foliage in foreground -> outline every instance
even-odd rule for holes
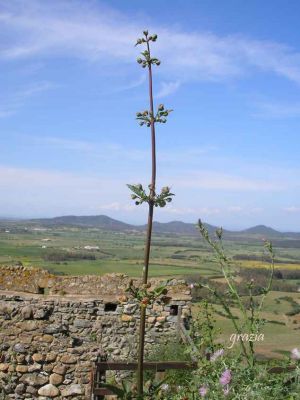
[[[123,389],[118,394],[120,398],[129,400],[134,399],[188,400],[203,399],[212,400],[227,399],[231,400],[280,399],[293,400],[300,399],[300,353],[299,349],[293,349],[290,356],[282,361],[272,361],[268,360],[264,362],[257,360],[255,350],[255,341],[266,321],[262,320],[261,313],[265,299],[271,289],[274,273],[274,261],[275,257],[272,244],[265,241],[265,248],[270,258],[270,271],[265,286],[260,288],[259,292],[260,296],[258,303],[254,296],[256,283],[252,278],[247,285],[248,294],[246,302],[239,292],[235,278],[232,272],[229,258],[226,256],[222,241],[222,230],[216,230],[216,240],[209,235],[203,224],[199,220],[199,229],[204,239],[213,250],[228,289],[225,296],[207,284],[198,283],[218,300],[223,307],[224,314],[231,320],[235,335],[242,335],[233,348],[223,349],[218,342],[218,333],[208,301],[203,301],[199,318],[195,319],[191,333],[196,347],[186,349],[186,354],[198,361],[198,368],[188,373],[176,375],[175,379],[171,371],[167,372],[165,381],[156,383],[148,381],[142,396],[137,396],[134,385],[130,385],[127,392]],[[238,319],[232,314],[232,307],[238,307],[242,317]],[[272,373],[271,367],[279,367],[279,373]],[[162,357],[165,352],[158,350]],[[178,346],[175,342],[172,346]],[[247,340],[243,340],[246,335]]]

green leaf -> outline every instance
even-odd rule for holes
[[[129,184],[125,185],[134,193],[138,196],[142,196],[140,195],[143,194],[143,189],[142,185],[138,184],[138,185]]]

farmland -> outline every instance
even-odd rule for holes
[[[145,235],[143,230],[116,231],[102,228],[61,225],[48,226],[27,224],[23,222],[2,222],[0,228],[0,265],[21,262],[25,265],[32,265],[38,267],[45,268],[54,273],[71,275],[92,274],[100,275],[112,272],[122,273],[134,277],[140,275],[143,262],[144,242]],[[200,234],[158,232],[154,233],[151,254],[151,265],[150,272],[151,276],[163,276],[168,277],[177,276],[198,275],[202,277],[214,277],[220,274],[217,266],[212,258],[212,254],[202,240]],[[249,234],[225,236],[224,244],[228,255],[231,256],[233,268],[263,268],[268,266],[268,262],[264,260],[263,245],[260,234]],[[276,268],[280,270],[300,270],[300,249],[299,240],[293,238],[289,239],[275,237],[273,241],[276,254]],[[293,279],[289,279],[290,283],[298,283]]]
[[[44,268],[55,274],[78,275],[90,274],[101,275],[107,273],[121,273],[134,277],[141,276],[145,234],[143,230],[111,230],[102,228],[61,225],[46,226],[15,222],[7,224],[2,222],[0,233],[0,265],[13,264],[17,262],[28,265]],[[275,249],[277,278],[274,282],[274,289],[267,298],[263,315],[267,322],[264,328],[265,338],[264,342],[258,344],[257,349],[265,356],[280,356],[298,345],[300,322],[297,305],[300,301],[298,290],[300,286],[300,248],[298,239],[276,236],[272,238]],[[153,237],[150,267],[150,275],[154,277],[184,277],[190,282],[198,282],[204,279],[222,285],[222,280],[218,266],[214,261],[211,252],[198,234],[156,232]],[[236,279],[247,279],[248,275],[258,279],[269,266],[263,250],[262,235],[255,233],[225,235],[224,243],[227,253],[230,257],[233,270],[236,271]],[[229,337],[233,330],[231,322],[220,313],[221,307],[217,304],[213,304],[217,325],[221,330],[221,340],[228,344]],[[199,303],[195,302],[193,310],[195,318],[199,313]],[[238,318],[240,312],[234,310]]]

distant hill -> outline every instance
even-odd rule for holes
[[[38,219],[34,219],[26,222],[48,227],[55,226],[66,226],[89,227],[99,228],[107,230],[118,231],[138,231],[142,232],[147,229],[147,225],[137,225],[127,224],[104,215],[100,215],[96,216],[65,216],[50,218]],[[180,221],[173,221],[164,223],[153,221],[153,231],[157,233],[188,234],[186,235],[198,235],[199,231],[197,228],[197,224],[187,223]],[[218,228],[209,224],[205,224],[205,225],[210,233],[214,232]]]
[[[76,216],[70,215],[68,216],[64,216],[52,218],[35,219],[27,220],[0,220],[0,224],[4,225],[11,224],[33,225],[43,227],[66,226],[73,226],[85,228],[89,227],[112,231],[128,232],[129,231],[137,231],[144,232],[148,225],[136,225],[128,224],[105,215],[87,216]],[[280,232],[270,227],[263,225],[258,225],[247,229],[239,231],[234,231],[224,230],[224,237],[228,239],[232,238],[255,237],[281,239],[300,239],[300,233],[290,232]],[[153,231],[157,233],[167,233],[179,235],[199,235],[199,231],[196,223],[187,223],[180,221],[174,221],[163,223],[154,221],[153,226]],[[205,224],[209,232],[209,233],[214,233],[217,227],[209,224]]]
[[[132,229],[133,226],[120,221],[114,219],[104,215],[90,216],[64,216],[52,218],[38,219],[34,219],[27,222],[29,222],[45,226],[66,226],[89,227],[95,227],[110,230],[119,231],[123,231],[127,230]]]
[[[282,233],[272,228],[268,227],[264,225],[258,225],[241,231],[239,233],[251,234],[260,235],[264,235],[267,237],[273,236],[272,237],[278,236],[282,236]]]
[[[166,233],[181,234],[194,235],[199,234],[199,231],[196,223],[185,223],[181,221],[173,221],[165,223],[157,222],[155,221],[153,224],[153,231],[157,233]],[[205,224],[209,232],[214,232],[217,228],[213,226],[208,224]],[[137,227],[138,230],[146,230],[147,226],[148,225],[145,225]]]

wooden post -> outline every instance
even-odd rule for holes
[[[103,400],[105,395],[113,395],[114,393],[109,389],[101,387],[101,377],[105,376],[105,371],[111,370],[112,371],[136,371],[138,368],[138,362],[110,361],[101,361],[95,363],[95,370],[96,370],[94,383],[93,381],[92,386],[92,396],[93,400]],[[143,370],[153,370],[162,373],[169,369],[188,369],[192,370],[197,368],[197,362],[187,362],[167,361],[162,362],[143,362]]]
[[[102,363],[100,362],[105,362],[106,359],[107,361],[107,357],[104,355],[99,355],[97,359],[97,362],[94,370],[93,389],[94,389],[96,387],[100,387],[102,382],[106,382],[106,370],[102,368],[100,368],[96,366]],[[92,395],[93,396],[92,399],[95,400],[104,400],[105,398],[105,396],[99,393],[100,394],[95,393],[94,395],[94,390],[93,390]]]
[[[182,307],[180,306],[178,306],[177,323],[177,336],[178,342],[181,338],[181,334],[182,318],[181,320],[182,314]]]

